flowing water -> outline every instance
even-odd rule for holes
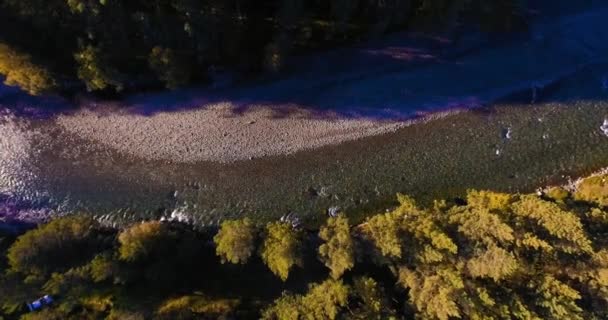
[[[407,126],[395,132],[282,156],[273,156],[224,164],[206,161],[190,163],[145,159],[121,153],[102,144],[77,136],[57,123],[53,114],[31,112],[50,109],[49,102],[35,99],[17,103],[13,101],[14,93],[0,93],[0,198],[17,205],[0,205],[0,219],[14,218],[34,221],[51,215],[77,211],[88,212],[109,223],[118,223],[171,216],[200,225],[214,224],[221,219],[249,215],[265,222],[293,211],[312,226],[322,220],[329,207],[340,207],[356,220],[391,205],[397,192],[409,193],[424,201],[440,197],[461,197],[468,188],[483,188],[514,192],[529,192],[544,184],[564,182],[570,178],[608,166],[608,139],[599,128],[608,116],[608,91],[605,87],[608,65],[604,63],[591,63],[607,53],[608,31],[596,28],[602,15],[592,14],[575,20],[566,19],[558,30],[575,36],[553,35],[522,46],[547,46],[549,55],[536,55],[534,70],[530,71],[526,64],[512,61],[491,71],[487,66],[499,66],[502,57],[520,54],[516,47],[503,51],[492,49],[482,64],[468,64],[466,59],[430,74],[439,78],[415,79],[420,70],[410,73],[389,73],[376,78],[341,82],[326,93],[335,107],[344,108],[340,95],[371,90],[365,97],[382,96],[394,105],[403,102],[401,112],[416,113],[410,105],[430,94],[433,107],[449,107],[453,97],[467,98],[473,96],[483,103],[516,92],[512,97],[518,99]],[[393,94],[410,82],[415,89],[423,85],[427,88],[407,97],[396,98]],[[543,88],[537,104],[530,105],[530,78]],[[356,99],[385,113],[382,100]],[[456,75],[464,72],[479,72],[468,84]],[[508,73],[508,78],[522,77],[513,84],[493,72]],[[433,94],[433,84],[440,84],[441,93]],[[559,45],[546,39],[566,39]],[[311,104],[319,103],[318,97],[312,97]],[[544,35],[551,31],[538,27]]]

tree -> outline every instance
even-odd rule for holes
[[[329,218],[325,226],[320,229],[319,237],[326,242],[319,247],[319,259],[330,269],[332,278],[336,279],[340,278],[345,271],[351,269],[354,265],[354,248],[347,217],[341,215]]]
[[[235,220],[227,220],[222,222],[219,232],[214,238],[214,241],[216,245],[216,254],[221,257],[222,263],[229,262],[235,264],[245,264],[255,249],[256,233],[256,229],[250,219],[246,218],[245,219]]]
[[[104,253],[102,254],[96,255],[89,265],[91,278],[95,282],[100,282],[108,280],[113,278],[117,274],[118,270],[118,263],[113,258],[110,253]]]
[[[315,320],[336,319],[341,309],[347,305],[349,293],[349,288],[338,280],[329,279],[324,282],[310,285],[307,294],[303,296],[285,294],[274,302],[271,306],[264,310],[262,314],[262,319],[267,320],[296,320],[300,319]]]
[[[108,315],[105,320],[144,320],[145,318],[143,314],[139,312],[123,310],[113,308]]]
[[[590,240],[588,239],[580,219],[573,213],[562,210],[557,204],[543,200],[534,195],[524,195],[519,200],[511,205],[514,214],[520,217],[533,220],[543,227],[545,231],[560,241],[558,248],[567,253],[589,253],[593,251]]]
[[[234,309],[238,306],[239,302],[238,300],[230,299],[211,299],[207,297],[199,295],[186,295],[184,296],[168,299],[161,304],[156,313],[157,315],[156,319],[185,319],[196,319],[205,318],[222,319],[226,318],[229,314],[234,312]]]
[[[364,233],[374,244],[380,251],[383,256],[397,258],[401,257],[402,251],[401,247],[400,226],[402,219],[396,212],[389,212],[391,213],[379,214],[370,218],[363,224],[362,229]]]
[[[6,44],[0,42],[0,74],[5,77],[4,83],[9,86],[18,86],[23,90],[33,95],[36,95],[47,92],[54,88],[56,84],[51,75],[46,69],[33,63],[30,56],[15,50]]]
[[[272,305],[266,308],[262,313],[261,320],[298,320],[302,318],[302,296],[284,293],[281,297],[275,300]]]
[[[317,320],[328,319],[335,319],[342,307],[347,306],[349,289],[342,281],[330,279],[318,284],[314,284],[309,287],[309,291],[302,299],[302,304],[304,308],[305,318]]]
[[[100,48],[88,45],[81,48],[81,50],[74,55],[75,60],[78,66],[78,76],[86,85],[88,91],[103,90],[109,87],[113,87],[117,91],[121,91],[123,88],[121,77],[117,70],[110,65]]]
[[[120,233],[118,237],[118,240],[120,244],[119,251],[119,256],[121,260],[130,261],[132,262],[144,259],[158,252],[161,247],[169,250],[166,239],[170,236],[168,228],[165,224],[157,221],[152,221],[134,225]]]
[[[489,278],[496,282],[506,278],[514,274],[518,268],[518,262],[512,254],[502,248],[495,246],[490,246],[489,248],[471,259],[467,263],[467,269],[470,275],[473,277]]]
[[[187,64],[180,60],[180,57],[172,49],[155,46],[151,52],[148,59],[150,67],[165,84],[168,89],[174,89],[189,82],[192,68]]]
[[[458,224],[458,231],[464,235],[467,239],[480,242],[489,245],[493,244],[497,242],[507,244],[511,242],[515,239],[514,234],[514,230],[507,224],[502,221],[499,215],[492,213],[485,207],[476,207],[472,208],[454,208],[450,213],[450,223]]]
[[[583,180],[578,184],[575,192],[574,193],[574,200],[585,201],[597,204],[597,205],[607,207],[608,205],[608,175],[598,175]]]
[[[485,208],[489,210],[505,210],[512,201],[512,196],[508,194],[495,192],[484,190],[480,191],[476,190],[468,190],[467,195],[467,203],[470,207],[479,208]]]
[[[582,315],[582,309],[576,304],[576,300],[580,300],[581,298],[580,294],[574,289],[550,275],[546,275],[534,283],[536,290],[537,297],[536,304],[543,309],[549,319],[565,319],[580,320],[584,319]]]
[[[277,222],[267,223],[265,238],[260,253],[263,260],[273,273],[284,281],[288,278],[290,269],[295,265],[302,266],[302,261],[300,255],[300,250],[299,235],[293,230],[291,225],[287,223]]]
[[[82,216],[67,216],[69,217],[58,218],[33,230],[27,232],[18,238],[8,251],[8,259],[11,270],[22,273],[26,275],[45,276],[52,272],[63,271],[86,261],[103,247],[103,241],[95,235],[96,222],[90,218]]]
[[[458,304],[459,299],[464,295],[464,282],[459,273],[453,267],[445,266],[431,268],[419,268],[419,271],[412,270],[406,267],[399,268],[399,283],[404,287],[409,289],[409,300],[419,313],[424,317],[431,319],[447,320],[451,318],[460,318],[463,316]]]
[[[385,294],[379,284],[372,278],[366,276],[362,276],[354,279],[353,294],[358,301],[353,311],[353,319],[368,320],[374,320],[389,319],[394,316],[394,310],[392,310]]]

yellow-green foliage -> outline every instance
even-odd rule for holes
[[[407,238],[410,243],[411,248],[418,248],[418,252],[414,253],[416,259],[422,263],[431,263],[443,261],[450,254],[455,255],[458,250],[457,246],[451,238],[442,230],[441,226],[442,220],[438,217],[443,214],[437,212],[420,210],[404,216],[404,222],[402,227],[411,237]]]
[[[301,319],[312,320],[317,320],[336,319],[341,308],[343,308],[348,303],[349,288],[338,280],[329,279],[321,283],[310,285],[308,293],[303,296],[284,295],[278,299],[268,308],[263,312],[262,319],[267,320],[297,320]]]
[[[540,250],[544,251],[549,252],[553,251],[553,247],[546,241],[541,239],[534,235],[530,233],[526,232],[521,239],[518,239],[517,244],[519,246],[535,250]]]
[[[48,310],[43,312],[48,318],[95,319],[110,315],[109,319],[206,319],[247,317],[260,311],[262,319],[290,320],[343,319],[364,320],[407,318],[442,320],[461,319],[481,320],[608,319],[608,242],[606,238],[606,214],[604,210],[574,201],[554,202],[535,195],[505,196],[488,192],[469,191],[472,201],[460,206],[439,200],[429,209],[419,208],[411,198],[399,195],[400,206],[389,212],[376,216],[351,230],[345,216],[331,217],[320,230],[319,257],[331,271],[331,277],[323,282],[310,285],[306,294],[291,294],[286,291],[272,303],[265,299],[266,290],[258,291],[258,280],[265,284],[270,273],[255,279],[232,279],[235,271],[257,278],[258,268],[245,266],[218,271],[215,266],[200,265],[197,233],[170,224],[151,222],[135,225],[117,234],[113,249],[105,246],[66,265],[63,260],[60,265],[48,268],[65,249],[64,243],[78,243],[78,239],[91,239],[91,232],[108,233],[106,229],[89,228],[82,218],[63,218],[20,237],[11,250],[21,246],[19,259],[9,259],[15,272],[0,276],[0,296],[7,297],[1,307],[12,312],[40,292],[61,296],[56,315]],[[317,243],[285,222],[268,223],[259,254],[272,272],[285,281],[294,265],[302,265],[301,242]],[[249,259],[253,248],[255,230],[248,220],[226,221],[215,238],[219,255],[228,261],[241,263]],[[405,308],[397,296],[387,296],[382,288],[395,285],[385,276],[380,284],[366,274],[368,262],[377,263],[392,272],[407,299]],[[237,300],[205,297],[207,288],[212,288],[215,297],[217,283],[211,278],[226,275],[232,277],[226,284],[226,292],[255,297],[237,308]],[[197,294],[184,296],[174,291],[162,296],[128,298],[129,289],[136,286],[173,288]],[[354,268],[353,249],[359,240],[361,249],[373,243],[384,257],[374,253],[358,255],[362,268]],[[291,281],[282,285],[283,290],[300,290],[301,281]],[[195,283],[197,287],[190,287],[189,280],[193,273],[197,274]],[[338,280],[346,270],[352,270],[344,281]],[[19,291],[33,283],[32,291]],[[404,310],[407,314],[395,315],[397,309]],[[135,313],[122,313],[125,306]],[[35,243],[31,248],[20,242]],[[50,242],[40,240],[49,236]]]
[[[536,304],[546,311],[549,319],[562,319],[583,320],[582,313],[582,309],[576,304],[576,300],[582,299],[579,292],[550,275],[545,275],[535,284],[537,296]]]
[[[96,241],[93,237],[96,224],[91,218],[78,216],[72,216],[56,219],[33,230],[27,232],[18,238],[9,249],[7,256],[10,268],[14,271],[30,275],[44,275],[57,270],[63,270],[67,266],[81,262],[92,254]]]
[[[352,311],[352,319],[369,320],[378,320],[390,318],[394,315],[394,311],[390,307],[385,295],[378,283],[372,278],[365,276],[354,279],[353,293],[359,302]]]
[[[410,301],[423,318],[434,319],[447,320],[453,317],[458,318],[462,317],[457,301],[463,295],[464,283],[462,278],[457,270],[449,266],[435,268],[423,269],[420,271],[415,271],[405,267],[399,268],[399,283],[409,289],[409,293]]]
[[[402,220],[400,216],[393,212],[389,213],[379,214],[369,218],[363,226],[364,233],[369,237],[376,247],[380,250],[381,254],[387,257],[401,257],[402,252],[401,245],[401,239],[399,233],[400,227]]]
[[[574,213],[565,211],[555,204],[541,199],[533,195],[525,195],[517,202],[512,204],[513,213],[518,216],[530,219],[543,227],[548,233],[564,242],[560,247],[564,251],[568,253],[583,252],[591,252],[592,250],[590,241],[586,235],[580,220]]]
[[[302,296],[296,295],[292,295],[284,293],[281,297],[275,300],[272,305],[263,311],[261,319],[265,320],[298,320],[303,317],[302,312]]]
[[[118,91],[122,90],[123,86],[119,78],[120,77],[117,71],[109,65],[103,55],[101,49],[100,49],[90,45],[84,47],[73,56],[78,65],[78,76],[86,85],[88,91],[103,90],[109,87],[113,87]]]
[[[340,281],[330,279],[319,284],[311,285],[307,294],[302,299],[302,303],[305,311],[304,314],[306,319],[316,320],[329,319],[335,319],[338,314],[339,310],[347,304],[348,298],[349,288]]]
[[[470,275],[473,277],[489,278],[497,282],[514,274],[518,267],[518,263],[516,259],[512,254],[505,250],[496,246],[492,246],[482,253],[470,259],[467,263],[467,269]]]
[[[53,273],[48,281],[43,286],[45,292],[56,295],[68,292],[72,293],[78,293],[71,299],[79,300],[84,297],[82,295],[83,288],[89,280],[89,271],[87,267],[75,267],[63,273]]]
[[[107,280],[111,278],[115,275],[117,267],[116,263],[109,254],[99,254],[93,259],[90,264],[90,269],[91,279],[96,282],[99,282]]]
[[[561,202],[562,202],[570,196],[570,193],[565,189],[561,187],[551,187],[545,191],[545,195],[550,198],[556,201]]]
[[[488,192],[470,191],[468,205],[451,207],[436,204],[431,210],[412,208],[400,212],[396,211],[382,216],[392,215],[401,218],[395,237],[395,242],[407,243],[401,256],[393,256],[388,258],[398,270],[398,283],[408,290],[409,301],[421,319],[450,319],[454,318],[473,319],[580,319],[582,308],[577,303],[581,295],[560,278],[566,277],[578,283],[585,283],[599,309],[606,306],[608,290],[601,288],[608,280],[608,273],[599,261],[604,260],[602,255],[593,251],[592,243],[586,233],[579,215],[591,216],[601,220],[601,212],[587,213],[582,210],[566,211],[555,203],[546,201],[534,195],[513,196]],[[555,253],[556,249],[585,258],[567,258]],[[499,287],[487,286],[494,281]],[[590,255],[599,257],[590,261]]]
[[[107,316],[105,320],[145,320],[145,319],[144,315],[138,312],[116,309],[112,309],[108,316]]]
[[[574,193],[574,199],[588,202],[595,203],[601,206],[608,206],[608,175],[598,175],[600,176],[595,176],[585,179],[578,185],[576,190]]]
[[[507,208],[509,204],[512,200],[512,196],[510,194],[500,193],[490,191],[486,191],[468,190],[467,195],[467,202],[469,206],[479,208],[486,208],[490,210],[503,210]]]
[[[341,216],[329,218],[325,226],[320,229],[319,237],[326,242],[319,247],[319,256],[322,262],[330,269],[332,278],[337,279],[347,270],[351,269],[354,265],[354,253],[353,242],[350,234],[350,230],[347,217]]]
[[[210,299],[206,297],[197,295],[188,295],[169,299],[163,302],[158,308],[157,313],[160,319],[185,319],[214,318],[218,319],[224,317],[233,312],[233,311],[239,303],[239,300],[229,299]]]
[[[458,225],[458,231],[471,240],[478,241],[488,245],[498,242],[504,244],[512,242],[514,239],[513,230],[510,226],[503,222],[499,216],[490,212],[486,207],[474,207],[458,210],[453,210],[450,218],[450,222]]]
[[[113,306],[113,297],[108,294],[94,294],[96,295],[86,296],[81,299],[82,306],[89,310],[100,312],[105,312],[111,310]]]
[[[0,74],[5,77],[4,84],[11,86],[17,86],[31,94],[36,95],[50,90],[56,85],[50,74],[47,70],[33,63],[30,56],[26,54],[17,51],[5,44],[0,42]]]
[[[213,238],[216,245],[216,253],[221,259],[223,263],[228,262],[236,264],[242,263],[240,264],[246,263],[255,249],[256,229],[250,219],[246,218],[239,220],[227,220],[222,223],[218,234]]]
[[[597,224],[602,225],[608,225],[608,212],[605,211],[597,208],[591,208],[591,209],[586,215],[589,220]]]
[[[267,224],[265,238],[260,253],[263,260],[273,273],[284,281],[288,278],[290,269],[295,265],[301,265],[299,236],[296,231],[292,228],[290,224],[279,222],[273,222]]]
[[[167,231],[167,227],[159,221],[152,221],[134,225],[120,233],[118,237],[119,243],[120,243],[119,252],[120,259],[127,261],[135,261],[144,258],[149,255],[154,248],[164,240],[164,237]]]

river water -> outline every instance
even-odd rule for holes
[[[358,220],[371,212],[390,206],[397,192],[409,193],[424,201],[434,198],[462,196],[467,188],[483,188],[514,192],[528,192],[546,184],[565,182],[570,178],[608,166],[608,138],[598,129],[608,115],[608,65],[600,61],[608,55],[608,29],[598,27],[606,18],[606,11],[596,11],[558,21],[559,26],[538,25],[536,36],[517,45],[490,49],[478,55],[431,68],[387,73],[340,82],[324,91],[317,86],[296,93],[309,97],[306,103],[343,111],[348,108],[347,101],[356,101],[366,107],[388,114],[414,114],[418,111],[442,110],[472,99],[470,106],[486,105],[477,111],[460,113],[403,128],[396,132],[282,156],[274,156],[223,164],[207,161],[188,163],[145,159],[121,153],[103,144],[82,138],[56,123],[56,112],[66,112],[61,101],[23,97],[17,92],[4,86],[0,93],[0,199],[11,205],[0,205],[0,219],[33,221],[68,212],[86,211],[111,224],[170,217],[202,225],[215,224],[222,219],[247,215],[267,221],[293,211],[313,226],[322,220],[329,207],[340,207]],[[540,86],[538,101],[530,106],[531,86]],[[505,103],[488,103],[512,93],[518,100]],[[258,95],[271,96],[274,89],[270,87]],[[505,130],[512,132],[512,137],[504,137]]]

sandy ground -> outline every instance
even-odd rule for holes
[[[254,107],[243,113],[235,114],[231,105],[226,103],[210,105],[204,108],[187,111],[167,113],[157,113],[151,116],[134,114],[128,111],[108,114],[104,114],[89,110],[72,115],[59,116],[56,120],[58,124],[82,138],[98,142],[127,154],[148,159],[182,162],[212,161],[225,162],[292,153],[304,149],[309,149],[356,139],[367,136],[393,131],[409,122],[383,121],[368,119],[350,119],[331,114],[313,114],[309,111],[293,107],[283,107],[282,112],[287,108],[291,111],[286,115],[279,114],[266,107]]]
[[[400,45],[398,39],[390,38],[383,50],[367,48],[353,49],[353,57],[370,62],[369,66],[320,73],[317,77],[310,76],[294,77],[256,86],[220,91],[185,91],[150,95],[125,101],[119,112],[100,112],[93,108],[58,116],[55,121],[67,132],[133,156],[150,159],[180,162],[214,161],[227,162],[292,153],[393,131],[410,123],[386,119],[392,112],[402,118],[422,113],[468,108],[488,103],[517,92],[530,90],[530,99],[541,100],[543,88],[590,64],[605,60],[608,52],[608,29],[603,28],[608,8],[602,7],[534,24],[528,36],[524,39],[482,49],[465,56],[443,60],[438,54],[447,50],[438,48],[422,51],[409,45],[428,46],[405,37]],[[597,79],[597,86],[603,85],[601,79]],[[379,54],[385,57],[374,60]]]

